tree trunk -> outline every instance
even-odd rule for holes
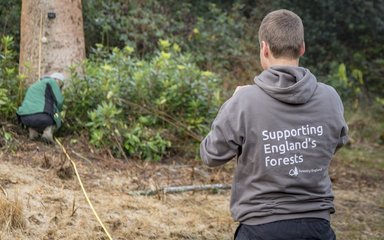
[[[84,36],[81,0],[22,0],[22,4],[20,34],[20,48],[19,71],[26,76],[26,80],[27,86],[41,77],[52,72],[56,71],[64,73],[64,75],[68,75],[68,68],[72,65],[80,62],[85,59],[85,51]]]

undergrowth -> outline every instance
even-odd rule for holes
[[[138,59],[131,54],[135,50],[128,46],[121,50],[116,48],[110,52],[101,45],[95,49],[93,54],[82,66],[85,75],[80,75],[73,71],[70,83],[64,93],[66,101],[63,120],[71,131],[80,131],[85,130],[89,132],[90,142],[98,148],[107,148],[115,155],[126,158],[131,157],[158,161],[171,151],[169,147],[187,142],[199,142],[209,129],[210,123],[215,115],[221,102],[220,82],[216,74],[199,69],[189,54],[181,52],[180,47],[165,40],[159,40],[159,50],[156,56],[150,60]]]

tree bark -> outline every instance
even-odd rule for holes
[[[27,85],[31,84],[42,76],[55,71],[61,72],[65,75],[68,75],[68,68],[72,65],[80,62],[85,59],[85,49],[82,10],[81,0],[22,0],[22,4],[20,34],[20,49],[19,72],[25,75]]]

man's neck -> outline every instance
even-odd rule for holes
[[[269,66],[270,67],[279,65],[282,66],[299,66],[299,59],[289,59],[283,58],[280,58],[276,59],[270,59]]]

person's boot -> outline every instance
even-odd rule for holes
[[[29,132],[29,139],[31,140],[35,140],[39,135],[39,134],[36,130],[32,128],[28,128]]]
[[[53,144],[55,143],[53,137],[53,126],[49,126],[45,128],[43,132],[42,137],[43,141],[47,142],[45,143]]]

